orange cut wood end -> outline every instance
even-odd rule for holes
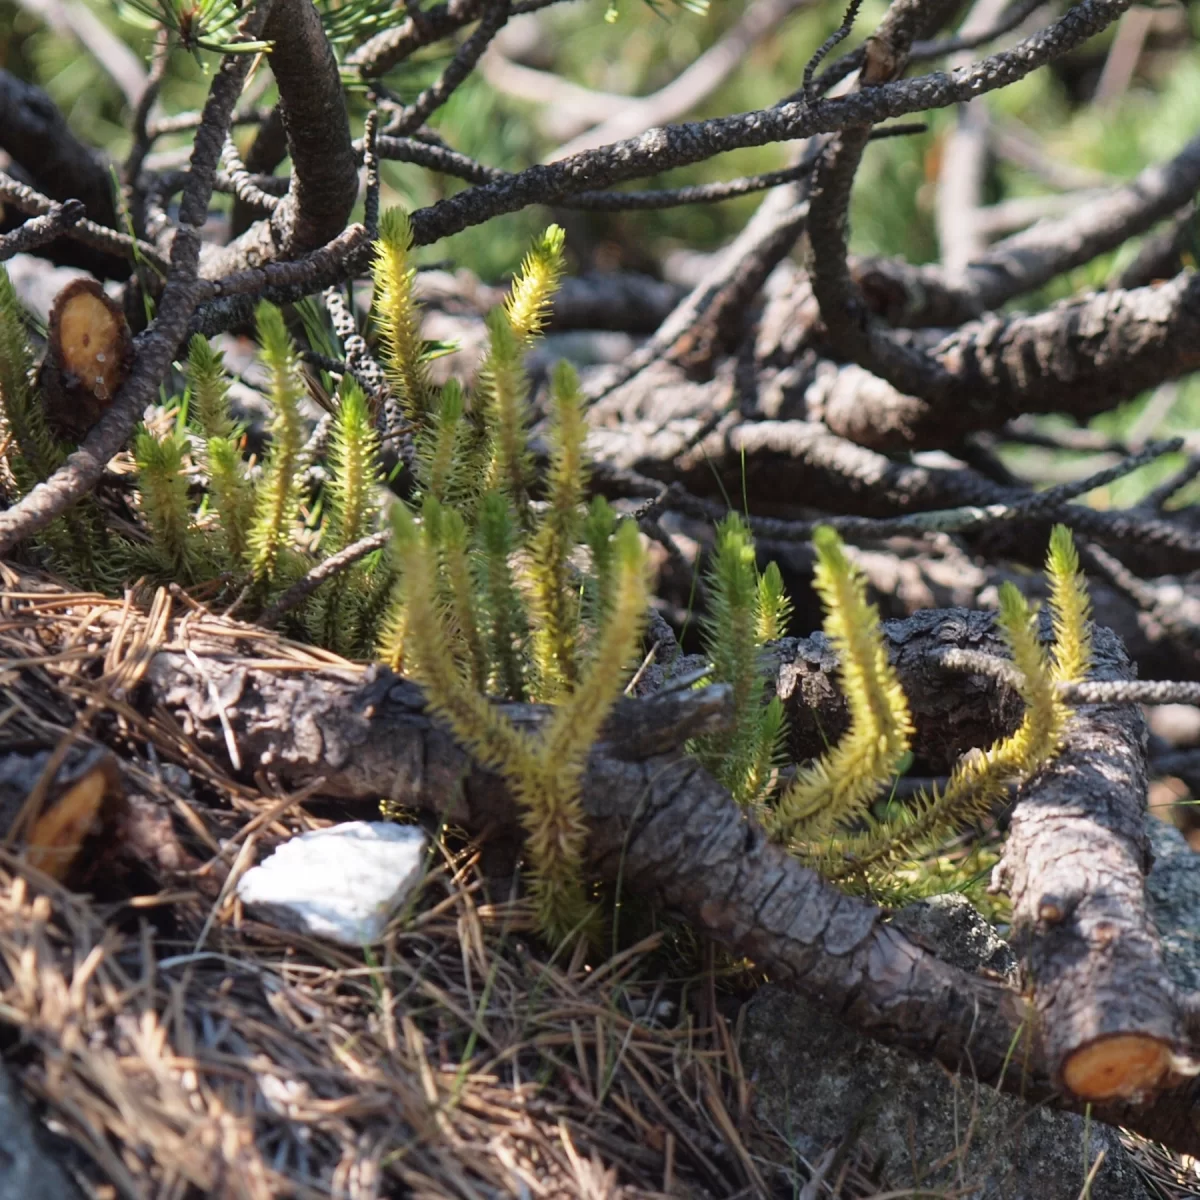
[[[50,329],[51,342],[57,353],[57,364],[60,370],[75,377],[80,385],[100,401],[110,401],[123,381],[130,333],[122,310],[95,281],[80,279],[72,282],[57,296],[52,313]]]
[[[1156,1038],[1135,1034],[1122,1034],[1096,1040],[1070,1055],[1063,1066],[1063,1082],[1074,1095],[1082,1099],[1098,1101],[1129,1097],[1154,1090],[1170,1071],[1173,1056],[1169,1047]]]
[[[106,796],[119,786],[119,777],[109,761],[101,761],[72,785],[38,817],[27,839],[25,854],[29,863],[60,882],[65,879],[85,840],[97,825]]]

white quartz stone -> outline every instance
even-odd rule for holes
[[[427,838],[421,828],[390,823],[355,821],[301,834],[282,844],[272,855],[241,877],[236,894],[255,916],[276,925],[351,946],[370,944],[380,940],[388,921],[421,877]]]

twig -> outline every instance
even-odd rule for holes
[[[374,36],[353,51],[347,60],[347,65],[356,68],[364,80],[385,74],[420,48],[447,37],[476,18],[485,0],[447,0],[416,12],[410,6],[407,20]],[[519,0],[510,7],[510,17],[537,11],[561,0]]]
[[[673,121],[694,108],[719,87],[743,63],[753,46],[771,35],[793,12],[809,4],[811,0],[758,0],[746,6],[736,23],[668,85],[646,98],[629,98],[601,124],[561,146],[546,157],[550,162],[639,135],[649,128]]]
[[[275,211],[281,201],[281,197],[267,193],[255,181],[242,162],[232,138],[227,138],[222,153],[221,162],[229,189],[242,204],[271,213]]]
[[[59,204],[54,204],[45,215],[30,219],[13,232],[0,236],[0,261],[4,261],[19,253],[23,253],[54,240],[82,218],[85,210],[81,201],[69,200]]]
[[[909,55],[910,62],[927,61],[960,51],[975,49],[992,41],[1015,29],[1046,3],[1046,0],[1019,0],[995,25],[972,36],[956,36],[939,40],[915,41]],[[861,67],[866,48],[859,48],[831,64],[815,82],[814,92],[818,95],[828,94],[832,88]],[[787,98],[788,102],[802,98],[802,92],[797,92]]]
[[[341,573],[359,560],[389,544],[392,536],[391,530],[384,530],[360,539],[315,566],[300,580],[289,588],[257,618],[257,623],[265,628],[272,628],[282,616],[299,605],[325,582]]]
[[[511,179],[466,190],[412,214],[415,244],[424,245],[533,203],[555,203],[570,195],[701,161],[735,149],[802,138],[851,126],[870,126],[892,118],[960,102],[1013,83],[1083,42],[1115,20],[1133,0],[1081,0],[1058,21],[1009,50],[993,55],[964,70],[878,85],[844,97],[783,106],[651,131],[633,139],[518,172]]]
[[[84,216],[63,229],[66,235],[94,248],[127,259],[142,258],[165,274],[169,268],[167,260],[162,257],[154,246],[95,222]],[[33,215],[46,216],[54,209],[56,202],[0,171],[0,199],[21,211]]]
[[[381,181],[377,143],[379,118],[377,110],[373,109],[366,116],[364,127],[363,150],[363,161],[365,181],[363,222],[368,238],[373,241],[377,240],[380,203]]]
[[[386,132],[392,135],[404,135],[410,133],[443,104],[471,73],[492,40],[508,21],[510,13],[510,0],[490,0],[483,8],[483,15],[476,30],[462,44],[437,81],[417,96],[413,103],[394,115],[387,125]]]
[[[191,131],[199,126],[202,116],[201,112],[186,112],[149,120],[147,127],[147,134],[151,141],[167,135]],[[260,125],[267,120],[274,109],[270,106],[259,106],[241,110],[235,113],[231,121],[231,128],[243,125]]]
[[[814,89],[813,82],[816,70],[832,50],[849,36],[863,0],[851,0],[839,27],[830,34],[811,57],[805,67],[801,89],[788,99],[809,99],[824,90],[823,88]]]
[[[640,191],[586,191],[562,198],[561,207],[573,210],[602,211],[628,211],[665,208],[698,203],[713,203],[777,186],[801,177],[812,168],[796,166],[726,181],[680,188]],[[512,178],[512,173],[486,165],[456,151],[410,138],[396,138],[380,135],[378,139],[381,158],[414,163],[435,171],[475,183],[490,183]],[[925,123],[909,122],[881,127],[872,131],[872,141],[925,132]]]
[[[330,316],[333,327],[346,355],[348,367],[363,388],[376,411],[385,404],[391,392],[384,369],[371,352],[365,340],[359,332],[355,318],[345,298],[337,288],[331,287],[324,291],[322,297]]]
[[[1058,691],[1063,700],[1070,704],[1141,704],[1154,705],[1177,704],[1200,704],[1200,682],[1120,679],[1116,680],[1086,680],[1058,684]],[[1016,689],[1024,681],[1021,672],[1011,661],[981,652],[958,648],[952,648],[933,656],[937,665],[949,671],[984,675]]]
[[[106,413],[59,470],[0,515],[0,558],[9,553],[16,544],[40,531],[92,489],[100,479],[108,462],[128,440],[145,406],[156,393],[182,339],[199,296],[196,280],[200,249],[200,230],[205,221],[213,180],[232,111],[250,67],[249,55],[225,55],[209,91],[204,119],[196,135],[189,177],[180,206],[178,231],[173,242],[170,271],[155,320],[139,341],[133,370]],[[238,23],[241,35],[253,38],[261,30],[272,0],[263,0]]]
[[[133,116],[133,142],[121,172],[121,180],[126,193],[127,203],[132,203],[133,196],[142,167],[153,141],[148,129],[149,116],[161,89],[169,61],[170,43],[170,31],[164,27],[156,34],[150,72],[136,104]]]
[[[1185,466],[1163,483],[1148,493],[1141,502],[1157,511],[1161,511],[1170,500],[1189,483],[1200,475],[1200,454],[1192,454]]]

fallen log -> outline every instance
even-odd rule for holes
[[[612,727],[590,756],[582,797],[592,824],[588,863],[597,873],[662,903],[781,982],[824,1003],[841,1021],[866,1034],[1036,1101],[1091,1112],[1188,1153],[1200,1153],[1200,1133],[1189,1116],[1200,1089],[1186,1079],[1186,1004],[1167,977],[1139,895],[1145,845],[1135,831],[1145,812],[1145,768],[1136,709],[1083,705],[1068,732],[1063,757],[1026,786],[1020,803],[1041,812],[1070,805],[1074,834],[1104,849],[1103,879],[1120,880],[1121,925],[1107,925],[1109,898],[1088,893],[1094,875],[1070,880],[1065,862],[1055,886],[1075,900],[1059,922],[1045,922],[1039,889],[1016,877],[1013,900],[1027,961],[1036,965],[1026,994],[947,965],[888,925],[881,909],[837,891],[774,845],[695,761],[671,747],[726,718],[722,693],[681,692],[628,704],[617,717],[621,731],[640,730],[632,741]],[[183,728],[203,750],[228,759],[231,742],[244,771],[265,771],[287,789],[317,787],[321,794],[374,803],[385,797],[475,830],[516,825],[516,806],[500,778],[475,766],[443,726],[428,716],[418,687],[385,671],[271,672],[230,655],[227,643],[197,671],[194,656],[165,650],[154,657],[145,678],[146,699]],[[938,651],[953,647],[997,653],[1001,646],[987,614],[950,609],[888,623],[886,635],[917,721],[919,754],[935,764],[998,737],[1018,716],[1019,703],[1005,687],[983,677],[950,682],[937,665]],[[836,660],[820,635],[777,644],[779,690],[793,717],[793,751],[812,752],[817,729],[837,731],[842,700],[833,683]],[[1030,819],[1013,851],[1052,861],[1056,822]],[[1095,651],[1100,672],[1128,678],[1129,667],[1117,638],[1098,630]],[[530,705],[504,705],[507,718],[533,729],[546,711]],[[1097,1087],[1094,1056],[1101,1047],[1105,1058]],[[1086,769],[1098,748],[1106,757],[1096,771]]]

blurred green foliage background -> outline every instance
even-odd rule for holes
[[[1200,56],[1195,41],[1200,12],[1192,5],[1162,9],[1127,86],[1104,106],[1093,103],[1095,87],[1116,33],[1111,29],[1063,60],[985,99],[994,121],[1037,142],[1045,159],[1120,180],[1176,152],[1200,126]],[[738,21],[745,0],[713,0],[707,5],[659,0],[571,0],[537,14],[538,32],[524,55],[529,64],[601,92],[646,96],[673,79]],[[584,214],[534,209],[504,217],[425,249],[423,257],[470,268],[486,280],[499,280],[516,266],[532,233],[553,219],[566,225],[572,270],[624,268],[654,272],[672,249],[713,250],[738,232],[761,199],[752,196],[719,204],[625,214]],[[852,241],[856,251],[900,256],[916,263],[937,259],[934,210],[940,152],[955,112],[929,113],[926,132],[872,144],[857,181],[852,212]],[[82,138],[119,159],[129,146],[129,104],[110,76],[78,39],[50,30],[33,5],[0,0],[0,66],[44,87]],[[500,94],[476,73],[430,121],[458,149],[493,165],[514,170],[540,160],[557,145],[539,120],[539,105]],[[771,105],[797,87],[811,54],[842,21],[843,4],[820,0],[788,17],[689,118],[702,118]],[[789,146],[751,149],[630,185],[646,189],[703,182],[782,167],[789,161]],[[215,56],[173,51],[161,104],[168,113],[199,108]],[[385,202],[419,207],[463,186],[407,164],[385,164]],[[1019,302],[1028,310],[1105,283],[1136,253],[1132,244],[1094,262]],[[68,0],[88,7],[146,62],[154,36],[132,9],[107,0]],[[395,95],[408,100],[435,78],[452,53],[446,43],[417,55],[384,78]],[[988,168],[987,202],[1051,195],[1034,172],[999,159]],[[1009,455],[1012,466],[1061,479],[1095,469],[1096,458],[1021,451]],[[1200,385],[1184,381],[1155,433],[1189,432],[1200,426]],[[1125,505],[1179,465],[1167,459],[1115,485],[1100,501]],[[1095,427],[1116,436],[1136,428],[1144,397],[1096,420]],[[886,7],[882,0],[865,0],[853,34],[835,54],[850,49],[874,28]],[[318,0],[330,20],[350,21],[377,0]],[[354,122],[360,127],[368,101],[348,73]],[[186,152],[187,134],[160,139],[155,151]],[[261,102],[271,102],[274,92],[263,72]],[[253,134],[244,128],[236,135],[244,152]],[[1195,502],[1200,492],[1182,492],[1174,503]],[[1034,20],[1044,25],[1050,10],[1042,9]],[[403,4],[395,4],[394,20],[403,19]]]

